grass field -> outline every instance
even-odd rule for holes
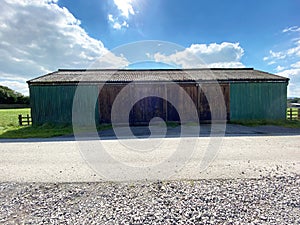
[[[68,125],[57,125],[45,124],[41,126],[19,126],[18,121],[18,115],[21,114],[24,116],[30,113],[30,108],[24,109],[0,109],[0,138],[43,138],[59,136],[66,135],[73,135],[73,130],[72,126]],[[300,120],[280,120],[276,121],[260,120],[240,120],[238,121],[232,121],[229,123],[235,124],[239,124],[247,126],[273,125],[294,128],[300,128]],[[112,128],[111,125],[97,126],[98,131]],[[167,126],[175,126],[175,124],[171,123]]]
[[[19,126],[18,121],[18,115],[21,114],[24,116],[28,114],[30,115],[30,111],[29,107],[24,109],[0,109],[0,138],[38,138],[58,136],[72,134],[73,130],[71,126],[61,126],[45,125],[36,127],[32,126]]]
[[[14,128],[18,127],[18,115],[20,114],[24,115],[24,116],[28,114],[30,115],[30,109],[28,108],[24,108],[26,109],[0,109],[0,128],[1,130],[10,128]]]
[[[30,108],[24,109],[0,109],[0,139],[7,138],[45,138],[58,136],[69,135],[73,135],[73,129],[71,125],[60,125],[46,124],[39,126],[31,126],[33,125],[25,126],[19,126],[18,121],[18,115],[21,114],[25,117],[28,113],[30,116]],[[102,125],[97,127],[98,132],[99,131],[111,128],[111,125]],[[88,128],[83,128],[81,132],[86,132],[91,130]]]

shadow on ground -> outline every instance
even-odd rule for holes
[[[48,142],[55,141],[63,141],[86,140],[95,140],[99,139],[104,140],[129,139],[136,138],[167,138],[190,137],[207,137],[216,136],[220,137],[227,136],[273,136],[300,135],[300,128],[289,128],[277,126],[267,125],[252,127],[234,124],[219,125],[215,125],[212,133],[212,128],[211,124],[201,124],[199,133],[194,131],[200,128],[195,126],[190,126],[188,131],[182,134],[180,126],[171,127],[167,127],[167,129],[163,129],[158,126],[158,127],[138,126],[130,127],[130,130],[124,127],[120,127],[114,128],[118,130],[114,130],[113,128],[103,130],[96,133],[91,133],[87,132],[76,135],[76,140],[74,135],[68,135],[56,137],[46,138],[38,138],[16,139],[0,139],[0,142],[39,142],[44,141]]]

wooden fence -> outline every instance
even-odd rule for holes
[[[300,120],[300,108],[287,108],[287,119],[290,120]]]
[[[32,124],[32,119],[29,115],[28,113],[27,116],[23,117],[20,113],[20,115],[18,115],[19,125],[21,126],[28,125]]]

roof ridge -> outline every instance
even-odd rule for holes
[[[77,72],[94,71],[188,71],[207,70],[254,70],[254,68],[237,68],[231,67],[233,68],[185,68],[181,69],[173,68],[165,69],[167,68],[157,69],[118,69],[58,69],[57,73],[58,72],[74,72],[79,71]]]
[[[198,69],[150,69],[136,70],[128,69],[116,70],[110,69],[100,70],[94,69],[90,70],[84,69],[62,69],[31,80],[27,82],[28,84],[35,83],[47,83],[90,82],[106,82],[109,76],[112,82],[146,81],[184,81],[192,80],[207,81],[212,80],[225,81],[229,81],[233,82],[238,81],[240,82],[249,80],[254,81],[280,81],[289,82],[288,78],[251,68],[202,68]],[[189,74],[192,76],[183,76],[184,73]]]

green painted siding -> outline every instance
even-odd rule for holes
[[[40,86],[36,85],[31,85],[30,88],[31,114],[32,114],[33,124],[37,125],[46,123],[61,124],[72,124],[72,111],[74,95],[76,90],[77,86],[69,85],[51,85],[47,86],[43,85]],[[98,87],[94,85],[89,86],[84,87],[85,90],[80,102],[82,108],[91,101],[91,96],[94,96],[98,94]],[[98,113],[98,103],[96,103],[95,112],[96,123],[98,123],[99,116]]]
[[[253,119],[286,119],[286,111],[287,89],[287,83],[281,82],[264,82],[248,83],[230,83],[230,120]]]

